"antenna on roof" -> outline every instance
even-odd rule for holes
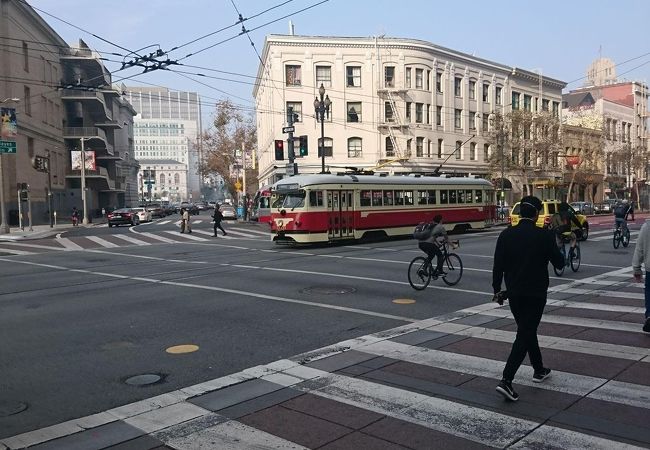
[[[290,19],[289,22],[289,35],[293,36],[295,32],[295,28],[293,23]]]

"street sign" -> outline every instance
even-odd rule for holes
[[[295,131],[295,127],[294,126],[291,126],[287,127],[283,127],[282,130],[283,133],[291,133]]]
[[[15,154],[17,151],[17,143],[14,141],[0,141],[0,153],[11,153]]]
[[[238,181],[236,181],[234,185],[234,186],[236,190],[237,191],[241,191],[242,187],[242,183]]]
[[[298,174],[298,167],[297,163],[288,163],[286,166],[286,175],[289,176],[293,176]]]

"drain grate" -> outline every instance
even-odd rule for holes
[[[158,374],[142,374],[127,378],[125,381],[126,384],[134,386],[142,386],[154,384],[162,381],[163,377]]]
[[[348,294],[356,292],[355,288],[347,286],[315,286],[301,290],[302,293],[310,294],[323,295],[339,295]]]
[[[0,402],[0,417],[6,417],[20,413],[24,411],[28,408],[27,404],[23,402],[12,402],[8,403]]]

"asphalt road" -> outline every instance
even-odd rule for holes
[[[5,437],[94,413],[345,340],[484,303],[491,299],[491,257],[500,228],[461,236],[461,248],[457,250],[466,268],[460,285],[450,288],[438,280],[422,293],[412,290],[405,275],[409,260],[421,253],[413,240],[297,248],[277,246],[266,239],[214,239],[74,251],[46,251],[42,253],[0,257],[0,374],[0,406],[26,404],[26,411],[0,418],[0,438]],[[630,264],[633,247],[612,249],[609,217],[599,226],[594,219],[589,240],[582,244],[583,263],[579,272],[551,278],[552,285],[599,274]],[[60,237],[154,234],[170,236],[177,228],[174,215],[163,224],[163,220],[130,228],[95,227],[70,231]],[[125,379],[138,374],[161,374],[162,382],[142,387],[125,384]],[[207,213],[193,218],[204,239],[211,229]],[[177,354],[165,352],[171,346],[195,344],[199,351]],[[261,230],[260,225],[225,224],[231,231]],[[399,299],[415,300],[406,304],[393,302]],[[638,230],[640,223],[631,224],[632,230]]]

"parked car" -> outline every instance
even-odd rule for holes
[[[134,226],[140,224],[140,219],[137,212],[132,208],[122,208],[118,209],[107,215],[109,227],[123,225],[127,225]]]
[[[613,213],[613,211],[614,207],[618,200],[614,199],[606,199],[599,207],[599,213],[604,214],[609,214]]]
[[[138,217],[140,222],[151,222],[152,220],[152,216],[151,214],[146,208],[142,207],[137,207],[133,208],[129,208],[136,213]]]
[[[237,214],[235,209],[232,205],[221,205],[220,210],[225,220],[226,219],[237,220]]]
[[[150,212],[152,217],[162,218],[166,216],[166,215],[161,205],[155,204],[151,204],[147,206],[147,210]]]
[[[570,203],[571,207],[577,212],[584,215],[592,215],[595,213],[595,209],[593,204],[589,202],[574,202]]]
[[[179,207],[179,212],[181,210],[180,209],[184,209],[189,210],[189,214],[192,215],[197,215],[199,214],[199,210],[197,206],[193,203],[186,202],[182,202]]]

